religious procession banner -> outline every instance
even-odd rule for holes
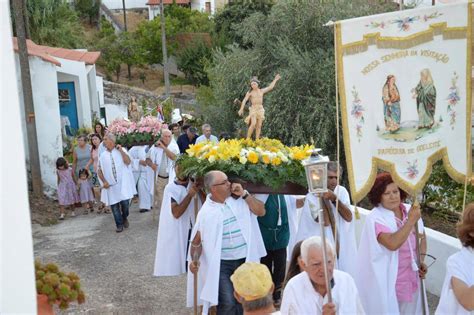
[[[389,171],[397,184],[411,195],[419,192],[428,180],[434,162],[442,158],[449,176],[462,183],[471,173],[471,3],[456,4],[396,12],[336,22],[336,45],[339,92],[341,100],[344,143],[352,196],[357,203],[370,191],[379,168]]]

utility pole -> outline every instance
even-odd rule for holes
[[[127,31],[127,24],[126,9],[125,0],[122,0],[123,10],[124,27],[124,30]]]
[[[26,39],[31,39],[30,33],[29,20],[29,16],[27,6],[27,0],[22,0],[22,13],[24,17],[25,31],[25,35]]]
[[[28,145],[30,168],[31,172],[33,193],[38,196],[42,194],[42,184],[40,164],[36,128],[35,115],[31,82],[29,63],[25,30],[25,18],[23,14],[23,0],[12,0],[12,7],[14,12],[17,41],[20,64],[21,79],[25,113],[27,133]]]
[[[161,32],[162,47],[163,63],[163,71],[164,75],[165,91],[165,95],[167,98],[170,94],[170,87],[169,76],[168,63],[167,50],[166,43],[165,22],[164,9],[164,5],[163,0],[160,0],[160,10]]]
[[[126,32],[128,31],[127,24],[126,11],[125,0],[122,0],[123,8],[124,27],[124,29],[125,33]],[[129,64],[127,64],[128,78],[128,80],[131,80],[131,68]]]

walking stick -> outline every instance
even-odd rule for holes
[[[319,210],[319,215],[318,213],[320,227],[321,229],[321,235],[323,244],[322,248],[323,254],[323,264],[325,276],[325,281],[327,290],[328,302],[328,303],[332,303],[332,298],[330,282],[329,277],[329,273],[327,263],[327,256],[326,239],[324,223],[324,219],[323,210]]]
[[[197,297],[198,291],[198,273],[197,271],[194,275],[194,279],[193,288],[194,292],[193,297],[194,315],[198,315],[198,301]],[[195,222],[196,222],[198,211],[198,193],[194,198],[194,206]],[[199,258],[196,252],[193,258],[192,256],[193,263],[197,263]]]
[[[415,225],[416,241],[417,259],[417,263],[419,270],[421,267],[421,258],[420,243],[420,239],[418,221]],[[425,298],[425,290],[424,281],[421,277],[419,278],[420,284],[420,293],[422,305],[422,313],[423,315],[427,315],[428,314],[426,309]],[[420,205],[415,195],[414,199],[415,199],[414,205],[415,207],[419,207]]]

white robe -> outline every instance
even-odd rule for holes
[[[171,204],[171,197],[178,203],[182,203],[188,192],[188,188],[178,184],[173,181],[167,184],[164,190],[164,195],[160,213],[157,242],[154,271],[154,276],[172,276],[179,275],[186,272],[186,253],[188,242],[188,233],[195,220],[194,198],[190,203],[186,210],[179,218],[175,218],[172,213]]]
[[[146,157],[146,146],[134,146],[129,150],[129,154],[132,161],[132,168],[139,199],[139,209],[146,209],[150,210],[152,205],[152,196],[150,193],[147,177],[147,172],[148,166],[140,165],[139,161],[145,161]]]
[[[153,145],[150,149],[147,154],[147,158],[150,158],[153,163],[157,165],[157,169],[156,173],[151,167],[148,167],[147,172],[147,181],[149,185],[150,193],[154,196],[154,188],[155,182],[158,176],[158,172],[164,151],[162,148]],[[169,178],[168,182],[173,182],[175,178],[175,173],[174,169],[175,161],[168,158],[168,170]],[[177,143],[172,140],[168,146],[168,149],[172,152],[177,156],[178,156],[180,152]]]
[[[99,165],[104,177],[110,186],[108,189],[103,188],[101,191],[101,201],[107,206],[113,205],[121,201],[131,199],[136,194],[136,190],[131,165],[126,165],[123,160],[121,153],[115,148],[111,151],[106,151],[99,155]],[[116,179],[114,176],[112,170],[112,157],[115,165]],[[103,187],[103,182],[99,179],[102,187]]]
[[[307,272],[302,272],[290,280],[285,287],[283,294],[282,302],[280,311],[282,315],[307,315],[305,314],[317,315],[322,314],[322,309],[323,305],[328,303],[328,299],[327,295],[323,298],[314,288]],[[365,314],[361,304],[357,288],[351,276],[347,273],[337,270],[333,271],[334,286],[331,291],[333,302],[336,306],[336,314]]]
[[[375,223],[379,223],[390,229],[392,233],[398,231],[394,212],[380,206],[374,208],[366,218],[365,224],[361,235],[356,263],[356,272],[355,281],[359,291],[363,307],[368,314],[400,314],[399,305],[396,294],[396,283],[398,271],[398,250],[394,251],[389,250],[378,242],[375,231]],[[417,298],[416,314],[421,314],[421,299]],[[423,233],[424,229],[422,221],[418,220],[419,233]],[[411,205],[405,204],[408,212]],[[414,254],[416,258],[416,251],[414,248]],[[415,294],[419,294],[419,288]]]
[[[462,281],[469,287],[474,286],[474,249],[465,247],[463,247],[459,252],[452,255],[447,259],[446,275],[441,293],[440,299],[435,315],[449,315],[453,314],[462,315],[473,315],[474,311],[468,311],[459,303],[455,295],[451,286],[451,280],[453,276]]]
[[[350,199],[348,191],[342,186],[336,186],[335,193],[341,203],[347,206],[352,211],[352,221],[348,222],[343,219],[332,203],[331,206],[336,222],[336,229],[339,241],[339,256],[337,264],[337,269],[347,272],[354,277],[355,275],[355,263],[354,259],[357,254],[357,247],[355,235],[355,217],[353,208],[350,204]],[[302,211],[295,243],[299,241],[304,240],[312,236],[321,236],[320,224],[314,220],[311,214],[312,208],[318,210],[321,208],[319,199],[313,194],[309,193],[306,197],[305,204]],[[331,227],[327,226],[325,229],[325,233],[328,240],[334,245],[335,243]]]
[[[191,241],[199,230],[202,242],[202,253],[200,259],[200,267],[198,273],[198,305],[203,305],[203,314],[207,314],[210,307],[218,304],[218,293],[222,244],[223,224],[222,204],[217,203],[211,200],[209,195],[198,214],[197,220],[192,232]],[[260,262],[260,258],[266,256],[266,252],[258,224],[257,216],[251,212],[246,202],[241,198],[236,200],[230,197],[225,201],[232,211],[237,221],[247,245],[247,251],[246,262]],[[194,275],[188,270],[187,287],[187,307],[193,307],[193,283]],[[192,261],[190,254],[191,250],[189,250],[188,257],[188,261]]]

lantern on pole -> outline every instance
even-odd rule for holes
[[[303,167],[304,165],[308,186],[308,191],[311,193],[324,193],[328,191],[327,186],[327,166],[329,162],[329,157],[318,154],[322,149],[313,149],[311,156],[307,159],[302,161]]]

